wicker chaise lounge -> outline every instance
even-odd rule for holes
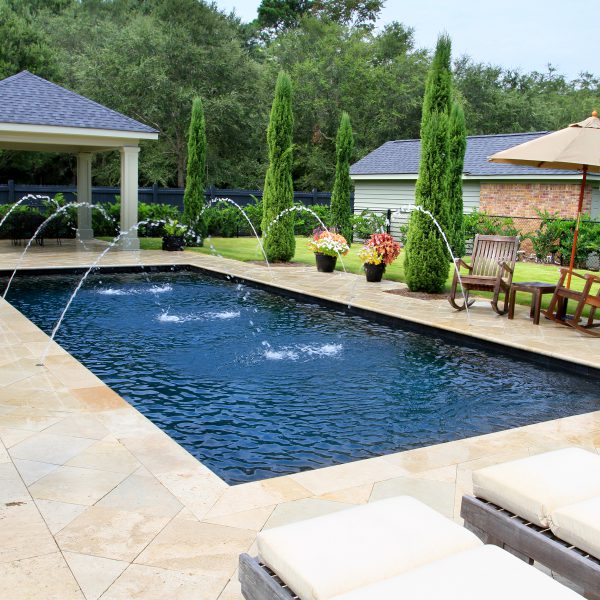
[[[381,501],[261,532],[257,537],[258,557],[254,558],[246,554],[240,555],[239,576],[243,596],[248,600],[395,600],[403,598],[463,600],[505,600],[509,598],[543,598],[547,600],[576,600],[580,596],[500,549],[484,545],[475,535],[413,498],[405,496]]]
[[[461,514],[465,522],[465,527],[474,532],[485,543],[498,545],[530,563],[536,561],[582,587],[587,598],[600,599],[600,455],[577,448],[567,448],[481,469],[473,474],[474,496],[463,496]]]

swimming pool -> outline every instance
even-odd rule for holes
[[[238,284],[191,272],[91,276],[75,300],[56,340],[105,382],[226,481],[233,484],[370,457],[600,409],[600,398],[583,379],[488,351],[459,346],[431,336],[395,328]],[[17,278],[7,299],[46,332],[50,331],[80,277],[73,274]]]

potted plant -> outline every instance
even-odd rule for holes
[[[181,251],[184,249],[185,241],[185,235],[188,230],[187,226],[180,223],[176,220],[171,219],[164,224],[164,231],[162,241],[162,250],[171,251]]]
[[[400,255],[400,244],[394,240],[390,234],[384,233],[372,234],[369,239],[364,244],[358,254],[360,260],[362,261],[366,276],[367,282],[380,282],[385,271],[386,266],[392,263]]]
[[[347,240],[341,235],[329,230],[324,230],[319,228],[313,232],[313,237],[308,245],[309,249],[315,253],[317,270],[320,272],[333,272],[335,268],[337,257],[346,255],[350,249]]]

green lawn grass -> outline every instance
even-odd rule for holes
[[[191,248],[191,250],[206,254],[215,254],[227,258],[243,261],[253,261],[264,260],[260,247],[255,238],[245,237],[238,238],[210,238],[205,241],[205,246],[200,248]],[[558,266],[518,262],[515,268],[514,281],[536,281],[552,283],[557,283],[559,276]],[[312,265],[316,262],[314,255],[307,247],[308,238],[297,236],[296,241],[296,253],[292,261]],[[343,264],[347,272],[362,273],[362,265],[357,255],[360,248],[360,244],[355,243],[347,256],[343,257]],[[386,269],[385,279],[404,282],[404,274],[403,267],[404,257],[403,252],[399,259]],[[140,238],[141,249],[161,249],[161,238]],[[517,303],[529,305],[531,300],[531,294],[517,293]],[[582,289],[583,281],[577,277],[572,279],[572,289]],[[445,291],[449,291],[453,276],[453,271],[449,269],[449,273]],[[547,295],[543,297],[543,307],[547,306],[551,296]],[[340,259],[335,270],[343,270]],[[491,297],[491,295],[480,291],[480,296]],[[586,271],[577,271],[582,274]]]

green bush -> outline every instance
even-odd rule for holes
[[[526,236],[531,240],[536,257],[541,260],[545,260],[547,256],[552,256],[554,261],[558,260],[561,265],[568,265],[570,261],[575,228],[576,223],[574,219],[560,219],[546,211],[542,212],[537,211],[542,221],[537,231]],[[584,215],[581,220],[574,266],[585,269],[588,257],[591,253],[600,251],[600,223],[594,222]]]
[[[464,215],[464,223],[465,239],[472,240],[476,234],[489,235],[497,235],[514,236],[519,235],[519,231],[515,226],[513,218],[509,217],[502,217],[492,216],[482,211],[475,210],[471,213]]]
[[[381,233],[386,231],[387,219],[386,214],[378,214],[369,210],[364,210],[359,214],[354,214],[352,217],[352,222],[355,239],[366,240],[374,233]]]
[[[320,227],[321,225],[318,219],[307,211],[295,211],[294,226],[295,235],[307,236],[311,235],[315,228]],[[327,228],[332,228],[332,217],[330,207],[326,205],[313,205],[308,208],[315,213]],[[304,206],[303,204],[296,202],[294,206]]]
[[[332,190],[330,211],[333,225],[351,244],[353,231],[352,222],[351,196],[352,184],[349,171],[354,147],[354,142],[349,115],[343,111],[336,138],[336,161],[334,185]]]

